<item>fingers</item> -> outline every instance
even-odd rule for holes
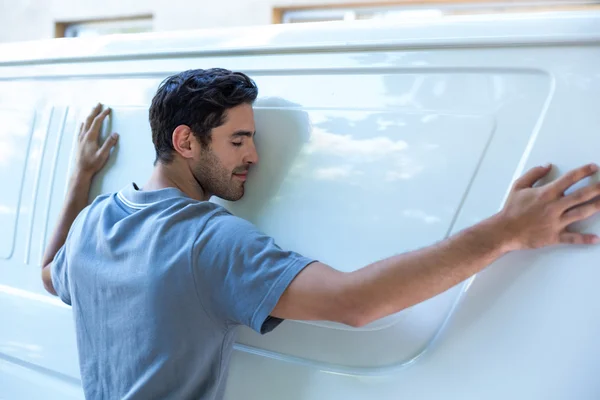
[[[110,154],[111,149],[117,144],[119,136],[117,133],[113,133],[109,138],[107,138],[101,147],[98,152],[101,161],[102,167],[106,161],[107,161]]]
[[[523,189],[532,187],[535,183],[544,177],[551,171],[552,165],[550,164],[546,166],[541,166],[535,167],[531,169],[515,181],[513,188],[516,189]]]
[[[549,183],[549,187],[557,196],[561,195],[570,187],[576,183],[592,175],[598,171],[598,166],[595,164],[589,164],[570,171],[555,181],[550,184]]]
[[[600,182],[580,189],[566,196],[560,201],[564,208],[565,209],[573,208],[600,196]]]
[[[600,199],[590,203],[579,206],[572,209],[564,213],[562,218],[564,223],[569,224],[588,218],[600,211]]]
[[[600,239],[598,236],[591,234],[587,234],[577,233],[565,231],[566,232],[561,233],[559,238],[561,243],[566,244],[595,244],[600,243]]]
[[[87,133],[90,137],[91,140],[95,140],[99,137],[100,129],[105,118],[110,114],[111,110],[110,108],[107,108],[96,116],[93,121],[91,126],[87,132]]]
[[[87,118],[86,118],[82,132],[87,132],[90,128],[94,120],[98,115],[102,109],[102,104],[98,103],[91,111]]]
[[[106,116],[110,114],[111,110],[112,109],[108,108],[102,111],[103,105],[99,102],[91,111],[86,119],[84,124],[80,127],[80,132],[79,136],[82,137],[87,134],[91,136],[90,139],[95,140],[99,135],[101,126]]]
[[[83,127],[84,129],[84,123],[82,122],[79,127],[78,139],[79,138],[81,138],[83,134],[84,130]]]

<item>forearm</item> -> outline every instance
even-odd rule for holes
[[[58,251],[64,244],[72,224],[80,212],[87,206],[92,177],[83,173],[75,173],[70,180],[68,190],[63,207],[61,211],[57,225],[47,245],[42,261],[42,276],[44,285],[49,292],[55,294],[54,289],[52,286],[49,267]]]
[[[435,245],[415,251],[384,259],[347,275],[345,293],[350,302],[351,313],[357,320],[353,321],[352,325],[363,325],[372,321],[397,312],[428,299],[445,291],[480,271],[507,252],[509,248],[500,231],[502,227],[498,218],[494,217],[463,231]]]

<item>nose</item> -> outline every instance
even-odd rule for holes
[[[254,141],[252,141],[251,145],[250,145],[244,161],[245,161],[246,164],[257,164],[259,160],[259,158]]]

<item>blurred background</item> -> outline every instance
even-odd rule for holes
[[[183,30],[207,28],[321,21],[340,21],[374,19],[397,19],[401,22],[415,18],[438,18],[445,15],[484,13],[527,12],[544,12],[558,10],[585,10],[600,9],[600,0],[387,0],[350,2],[346,0],[232,0],[206,1],[180,0],[105,0],[101,1],[79,0],[0,0],[0,42],[22,41],[66,37],[98,36],[107,34]]]

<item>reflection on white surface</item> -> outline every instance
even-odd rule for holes
[[[421,120],[424,123],[432,122],[439,118],[439,115],[435,114],[428,114],[424,116],[423,116]]]
[[[52,297],[45,295],[5,285],[0,284],[0,293],[9,295],[17,297],[22,299],[31,300],[38,302],[60,307],[70,309],[70,307],[62,302],[58,297]]]
[[[22,355],[25,353],[28,358],[41,358],[41,355],[39,353],[41,350],[41,346],[33,344],[10,341],[0,345],[0,353],[6,353],[10,355]]]
[[[418,173],[422,171],[424,167],[407,158],[403,160],[399,160],[396,164],[397,169],[392,171],[387,171],[385,175],[385,181],[392,182],[400,180],[407,180],[415,178]]]
[[[399,105],[406,106],[416,107],[414,108],[422,109],[423,107],[420,101],[418,100],[420,96],[419,91],[421,87],[427,78],[422,75],[417,75],[414,79],[410,88],[408,91],[396,97]]]
[[[34,118],[33,110],[0,109],[0,181],[6,190],[0,191],[0,227],[0,258],[10,258],[14,248],[17,215],[26,165],[25,161],[28,156],[29,144]],[[41,154],[32,154],[28,157],[39,157]]]
[[[402,127],[406,125],[406,123],[402,121],[397,121],[382,119],[377,119],[376,123],[377,125],[377,130],[380,131],[384,131],[391,127]]]
[[[19,161],[24,159],[26,155],[22,145],[24,140],[30,131],[31,125],[31,114],[17,110],[0,109],[0,168],[6,168]]]
[[[17,209],[9,207],[4,205],[0,205],[0,214],[15,214]]]
[[[353,165],[344,165],[346,166],[331,167],[321,168],[314,170],[314,175],[317,180],[336,180],[341,179],[348,178],[353,175],[364,175],[364,172],[360,171],[355,171]]]
[[[14,158],[16,151],[11,142],[3,140],[0,136],[0,167],[8,167],[12,158]]]
[[[490,145],[498,140],[510,143],[491,163],[494,177],[500,169],[505,177],[513,173],[513,166],[502,163],[521,154],[547,93],[547,79],[542,73],[534,77],[486,71],[480,74],[459,73],[417,74],[361,75],[297,76],[290,94],[294,101],[314,108],[296,109],[297,113],[305,112],[310,118],[311,138],[294,159],[289,172],[272,197],[249,191],[240,204],[231,205],[233,212],[244,211],[243,202],[262,202],[264,213],[256,221],[261,229],[274,236],[282,247],[293,249],[344,271],[353,271],[381,258],[430,245],[458,228],[454,222],[472,218],[472,207],[466,211],[461,209],[478,177],[478,169]],[[310,366],[326,371],[337,371],[359,375],[386,372],[409,365],[426,351],[436,339],[444,334],[444,328],[458,305],[467,282],[400,313],[381,319],[359,329],[326,322],[288,321],[265,338],[243,329],[239,340],[245,350],[272,358]],[[256,128],[262,133],[258,153],[277,151],[272,141],[282,127],[265,119]],[[362,151],[355,143],[386,137],[386,144],[406,143],[393,150]],[[280,77],[262,78],[260,90],[275,92],[292,85]],[[486,184],[487,191],[474,198],[496,199],[498,193]],[[320,97],[302,87],[315,88],[315,84],[328,88]],[[492,96],[492,77],[502,90],[500,99]],[[264,162],[261,171],[279,168],[276,163]],[[484,213],[474,213],[480,218],[498,203],[491,199]],[[518,114],[518,129],[513,123]],[[383,82],[385,95],[380,92]]]
[[[428,224],[434,223],[441,222],[440,218],[434,215],[431,215],[427,214],[421,210],[408,209],[403,211],[402,212],[402,213],[405,217],[410,218],[414,218],[419,219],[423,221]]]
[[[408,147],[407,143],[401,140],[393,141],[388,138],[383,136],[366,139],[355,139],[349,135],[343,135],[331,133],[317,128],[314,128],[310,144],[306,147],[305,152],[309,154],[314,153],[319,153],[329,154],[342,157],[359,157],[364,160],[370,160],[402,151]],[[394,124],[387,124],[388,127]]]
[[[397,112],[345,110],[306,110],[297,108],[289,111],[257,109],[257,150],[263,158],[248,181],[246,194],[240,202],[225,204],[234,213],[255,222],[260,229],[273,236],[280,246],[317,259],[343,271],[352,271],[384,257],[421,247],[443,238],[447,233],[493,131],[493,119],[481,116],[427,112]],[[402,313],[384,318],[358,329],[335,323],[318,321],[288,321],[266,338],[244,331],[239,338],[242,344],[253,347],[271,357],[291,356],[348,367],[374,367],[408,361],[422,350],[446,319],[460,292],[460,286]],[[463,143],[469,143],[471,151],[467,153],[460,150]],[[307,125],[305,119],[310,120],[310,137],[305,141]],[[278,171],[277,178],[270,178],[274,171]],[[294,146],[281,146],[292,141]],[[394,352],[387,350],[393,344]]]
[[[446,81],[439,81],[435,83],[433,87],[433,94],[437,97],[441,97],[445,95],[447,84],[446,86]]]

